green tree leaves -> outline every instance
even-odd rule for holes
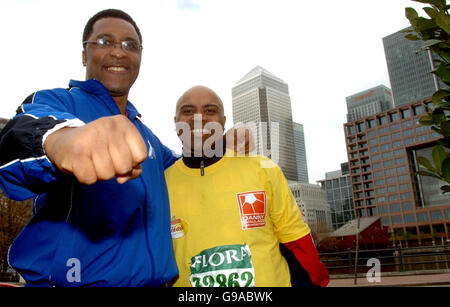
[[[450,183],[450,154],[445,150],[450,148],[450,38],[450,16],[448,11],[450,7],[447,3],[447,0],[411,0],[413,1],[427,4],[430,6],[422,8],[429,18],[421,17],[414,8],[405,8],[405,16],[409,20],[413,30],[406,30],[406,38],[413,41],[423,40],[422,49],[431,51],[441,58],[433,63],[439,65],[431,72],[434,74],[447,85],[447,88],[438,90],[432,97],[433,107],[427,109],[427,113],[420,118],[419,123],[425,126],[430,126],[432,130],[442,135],[442,138],[438,140],[438,145],[434,146],[432,152],[432,162],[424,157],[417,157],[417,162],[427,170],[419,170],[416,174],[434,177],[444,181]],[[444,193],[450,193],[450,185],[445,185],[441,188]]]

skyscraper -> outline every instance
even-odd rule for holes
[[[425,50],[421,50],[422,45],[422,41],[411,41],[405,38],[406,33],[399,31],[383,38],[383,42],[393,97],[395,107],[406,105],[431,97],[434,92],[438,90],[438,86],[442,86],[441,82],[437,83],[437,81],[431,73],[432,69],[431,52]],[[433,58],[437,58],[434,54]]]
[[[257,66],[241,79],[237,83],[232,89],[233,120],[235,124],[241,123],[250,125],[250,128],[258,128],[253,130],[256,137],[257,153],[271,157],[281,168],[286,178],[289,180],[298,181],[293,130],[291,104],[287,83],[261,67]]]
[[[293,122],[293,128],[295,148],[296,160],[297,165],[298,181],[305,183],[309,183],[308,171],[306,154],[306,150],[304,133],[304,129],[303,125],[295,122]]]
[[[349,122],[364,118],[368,116],[372,115],[394,108],[391,90],[383,85],[379,85],[379,86],[366,90],[350,96],[346,97],[347,107],[347,122]]]

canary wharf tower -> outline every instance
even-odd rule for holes
[[[287,83],[272,74],[260,66],[257,66],[236,83],[232,90],[232,100],[233,118],[234,124],[240,123],[254,125],[258,127],[255,140],[257,147],[257,153],[272,158],[281,168],[286,178],[289,180],[297,181],[297,167],[293,132],[293,128],[291,104],[288,87]]]

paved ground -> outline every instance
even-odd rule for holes
[[[354,278],[332,278],[328,286],[331,287],[378,287],[382,286],[387,287],[404,286],[402,287],[415,286],[450,286],[450,270],[445,272],[438,272],[426,274],[419,274],[412,272],[411,273],[383,275],[380,278],[380,282],[369,282],[365,276],[358,276],[356,286],[354,283]]]
[[[332,276],[328,287],[412,287],[443,286],[450,287],[450,270],[440,270],[442,271],[416,272],[394,273],[386,273],[381,275],[380,282],[369,282],[364,275],[358,275],[356,286],[354,283],[354,277],[344,278],[341,276]],[[23,283],[4,283],[0,282],[0,287],[10,286],[14,287],[23,287]]]

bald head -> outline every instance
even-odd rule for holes
[[[220,148],[214,145],[222,142],[224,129],[226,118],[224,115],[224,109],[223,104],[219,96],[212,90],[204,86],[195,86],[186,91],[179,99],[177,103],[175,117],[174,119],[178,136],[183,141],[183,151],[190,151],[202,154],[206,154],[205,147],[213,149],[218,148],[219,154],[224,154]],[[200,148],[194,148],[197,143]]]
[[[222,101],[218,95],[214,91],[207,87],[199,85],[200,86],[195,86],[189,89],[178,99],[176,107],[176,116],[182,106],[192,104],[206,104],[209,102],[218,106],[223,116],[224,113],[224,109]]]

